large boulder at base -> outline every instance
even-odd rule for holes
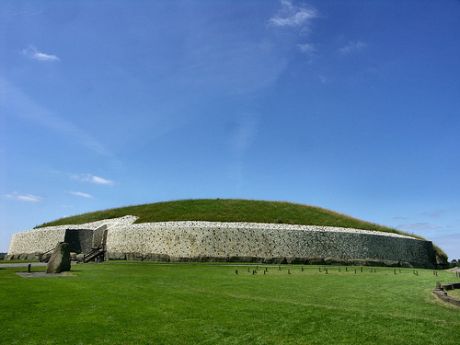
[[[52,254],[48,262],[47,269],[47,273],[59,273],[65,271],[70,271],[71,266],[70,255],[70,248],[68,243],[61,242],[57,245]]]

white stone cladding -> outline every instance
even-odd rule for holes
[[[57,245],[57,243],[64,241],[65,233],[66,228],[58,227],[47,227],[49,228],[38,229],[14,234],[10,243],[8,254],[10,255],[25,254],[29,254],[37,252],[42,253],[49,251]]]
[[[115,259],[133,258],[137,259],[188,260],[199,260],[203,259],[229,261],[276,261],[301,262],[311,258],[330,258],[340,261],[367,260],[382,262],[404,262],[419,266],[429,266],[433,263],[434,253],[431,242],[403,235],[365,230],[334,227],[302,225],[220,222],[188,221],[145,223],[134,224],[136,217],[128,216],[120,218],[111,219],[85,224],[41,228],[26,232],[15,234],[11,243],[9,254],[30,253],[47,250],[63,239],[63,234],[67,228],[94,229],[106,224],[108,228],[106,246],[108,258]]]
[[[55,247],[58,242],[64,241],[65,233],[66,229],[84,229],[95,230],[104,224],[110,227],[124,226],[125,225],[131,224],[138,218],[133,216],[126,216],[124,217],[116,218],[82,224],[72,224],[56,226],[43,227],[17,233],[13,235],[8,251],[8,255],[43,253]]]

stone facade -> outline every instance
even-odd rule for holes
[[[10,243],[8,254],[9,256],[13,255],[41,253],[47,252],[55,248],[59,242],[64,242],[66,230],[66,227],[46,227],[48,228],[35,229],[14,234]]]
[[[132,224],[137,218],[132,216],[127,216],[114,219],[110,219],[94,222],[76,225],[68,224],[70,225],[53,226],[38,228],[14,234],[10,243],[8,254],[9,256],[26,254],[43,253],[54,249],[57,244],[65,241],[66,231],[68,229],[79,230],[77,229],[92,230],[105,230],[107,228],[102,226],[109,226],[115,228],[120,226]],[[97,231],[97,236],[102,236],[102,234]],[[93,244],[96,239],[93,238]]]
[[[63,240],[65,229],[72,228],[95,230],[103,225],[107,225],[106,257],[110,259],[127,259],[181,261],[249,261],[273,263],[291,262],[314,263],[349,263],[385,265],[402,265],[422,267],[432,267],[435,262],[434,251],[431,242],[403,235],[348,228],[278,224],[201,222],[193,221],[146,223],[134,224],[136,217],[125,217],[78,225],[40,228],[14,235],[10,247],[9,254],[32,253],[48,250]]]

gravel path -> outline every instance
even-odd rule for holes
[[[0,268],[14,268],[27,267],[29,263],[0,263]],[[47,266],[47,263],[37,262],[31,262],[32,267],[40,267]]]

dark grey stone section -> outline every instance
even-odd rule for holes
[[[294,264],[317,265],[339,265],[374,266],[381,267],[385,266],[390,267],[414,267],[409,262],[385,260],[382,261],[370,259],[365,260],[322,258],[277,257],[266,258],[256,257],[240,257],[236,256],[230,257],[217,257],[207,256],[185,257],[178,257],[165,254],[152,254],[130,253],[123,254],[115,253],[108,253],[108,260],[148,261],[159,262],[211,262],[244,263],[279,264]]]
[[[56,247],[52,254],[47,266],[47,273],[59,273],[65,271],[70,271],[71,266],[70,255],[70,246],[66,243],[59,243]]]
[[[94,230],[93,235],[92,244],[92,248],[102,248],[105,244],[105,233],[107,230],[107,225],[103,225]]]
[[[67,229],[65,235],[64,242],[68,243],[71,252],[80,253],[86,253],[90,252],[92,248],[93,236],[93,230],[85,229]]]

